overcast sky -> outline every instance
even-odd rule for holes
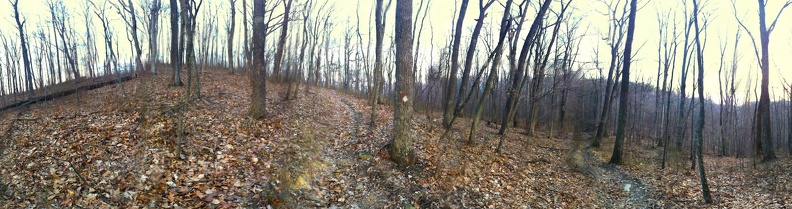
[[[649,0],[640,0],[638,4],[644,6],[638,11],[634,47],[634,56],[632,81],[654,82],[657,65],[657,48],[659,32],[657,20],[658,12],[673,12],[678,22],[683,20],[683,1]],[[709,22],[708,30],[703,38],[707,39],[705,54],[705,93],[717,99],[718,86],[717,73],[719,65],[719,44],[728,41],[724,66],[730,68],[735,33],[738,27],[731,0],[708,0],[702,9]],[[578,34],[584,35],[577,60],[581,63],[592,63],[596,58],[606,69],[609,61],[608,47],[603,39],[607,34],[609,22],[607,16],[600,13],[608,11],[605,4],[598,0],[573,0],[572,20],[580,20],[580,28]],[[429,8],[421,38],[420,50],[422,59],[418,64],[424,69],[430,64],[428,57],[433,57],[437,61],[441,47],[448,44],[455,16],[461,1],[447,0],[424,0],[424,7],[428,4]],[[792,25],[792,11],[787,11],[779,17],[777,26],[771,36],[770,53],[771,97],[782,97],[782,78],[792,82]],[[371,15],[374,5],[374,0],[327,0],[334,12],[331,19],[334,23],[332,37],[334,43],[341,43],[344,33],[349,29],[356,30],[358,22],[356,14],[359,14],[364,40],[368,37],[370,25],[373,20]],[[745,85],[751,72],[756,77],[759,71],[751,40],[744,30],[738,47],[739,67],[737,77],[739,84]],[[34,32],[42,24],[48,24],[49,14],[44,0],[20,0],[20,12],[27,21],[26,27],[29,33]],[[225,24],[228,17],[229,4],[227,0],[205,0],[203,10],[211,13],[200,14],[198,18],[217,18],[220,23],[220,40],[225,40]],[[750,0],[737,0],[736,13],[758,40],[758,23],[757,2]],[[108,6],[108,13],[114,17],[113,24],[116,38],[120,38],[121,56],[130,57],[130,49],[125,34],[126,30],[116,10]],[[71,15],[73,25],[80,35],[85,31],[82,13],[85,0],[63,0]],[[6,0],[0,3],[0,11],[7,11],[0,18],[0,30],[4,36],[17,36],[10,5]],[[493,34],[497,32],[505,0],[498,0],[488,11],[485,28]],[[463,36],[470,36],[475,20],[478,16],[479,1],[471,0],[468,7]],[[395,1],[387,14],[385,50],[389,48],[393,30]],[[768,21],[772,21],[785,1],[770,0],[767,7]],[[163,48],[170,25],[164,18],[160,25]],[[486,40],[480,40],[478,49],[482,49],[487,44],[494,45],[496,36]],[[101,41],[98,19],[92,15],[96,34]],[[241,13],[237,18],[237,36],[241,36]],[[413,9],[416,14],[421,0],[413,0],[414,5]],[[295,9],[302,9],[298,5],[305,1],[295,0]],[[556,11],[560,7],[558,1],[554,1],[552,6]],[[674,87],[678,88],[679,71],[677,71]],[[599,46],[600,57],[595,57],[593,52]],[[594,65],[589,64],[580,66],[585,69],[592,69]],[[163,8],[168,9],[168,0],[163,0]],[[466,49],[467,39],[463,39],[463,53]],[[237,0],[237,9],[241,11],[241,0]],[[677,65],[681,64],[681,45]],[[94,0],[98,5],[102,5],[105,0]],[[133,0],[140,6],[145,0]],[[745,86],[740,86],[738,92],[745,92]],[[533,5],[529,13],[534,13],[537,6]],[[291,28],[298,28],[300,23],[296,22]],[[103,45],[99,43],[98,47],[101,55]],[[530,14],[526,21],[531,21],[534,15]],[[139,31],[140,36],[144,36],[146,31]],[[236,44],[241,43],[241,38],[236,38]],[[144,47],[144,54],[148,51],[146,43]],[[160,17],[167,18],[169,14],[165,13]],[[532,0],[531,4],[537,4],[538,0]],[[678,31],[682,31],[682,26],[680,22]],[[435,51],[430,51],[433,42]],[[282,7],[275,12],[283,12]],[[621,0],[622,5],[628,0]],[[690,82],[695,79],[690,75]],[[691,2],[688,9],[692,10]],[[247,3],[252,6],[252,0]]]

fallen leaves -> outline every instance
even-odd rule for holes
[[[418,164],[406,169],[397,169],[389,159],[387,147],[392,119],[392,110],[382,104],[375,112],[378,116],[374,130],[368,126],[370,110],[364,99],[331,90],[311,87],[311,94],[300,93],[297,100],[281,101],[277,94],[269,93],[268,104],[270,117],[264,120],[246,119],[249,92],[246,75],[229,75],[224,71],[209,71],[203,77],[205,97],[183,108],[177,105],[184,89],[166,86],[168,74],[131,81],[126,85],[143,89],[124,98],[117,96],[117,89],[106,87],[70,96],[52,103],[32,105],[29,110],[4,114],[0,119],[1,135],[10,138],[0,160],[0,197],[8,201],[8,207],[22,208],[45,202],[57,207],[124,207],[153,205],[164,208],[239,208],[356,206],[361,208],[414,206],[418,208],[454,207],[461,208],[505,208],[528,207],[557,208],[585,208],[619,206],[608,202],[607,198],[624,198],[623,185],[601,190],[595,190],[597,182],[578,172],[566,162],[569,139],[528,138],[523,135],[510,133],[505,137],[503,154],[494,153],[498,136],[494,127],[482,126],[476,145],[468,146],[456,139],[465,139],[469,119],[459,119],[448,139],[439,140],[442,130],[438,116],[414,117],[413,128],[418,139],[414,143]],[[765,174],[756,177],[750,169],[717,169],[710,173],[713,191],[722,207],[770,207],[790,205],[789,192],[791,188],[788,162],[759,169]],[[644,172],[626,166],[630,175],[643,179],[665,197],[665,201],[694,200],[700,195],[695,173],[677,170]],[[174,150],[181,110],[184,114],[185,160],[176,160]],[[282,92],[282,86],[274,84],[269,92]],[[679,202],[675,206],[687,207],[695,203]],[[651,161],[645,160],[639,166],[649,166]]]

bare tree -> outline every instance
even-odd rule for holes
[[[462,95],[466,94],[471,69],[475,54],[476,48],[478,41],[485,19],[487,15],[486,11],[494,2],[494,0],[487,0],[485,3],[483,0],[479,0],[479,17],[475,20],[477,21],[473,31],[466,56],[459,90],[454,112],[455,117],[461,114],[462,110],[464,110],[464,104]],[[453,124],[453,119],[448,123]]]
[[[382,78],[382,67],[383,63],[382,58],[382,53],[385,25],[385,14],[390,6],[390,0],[387,7],[383,10],[383,0],[376,0],[375,17],[375,28],[376,32],[375,55],[375,59],[373,75],[373,83],[371,91],[371,97],[370,104],[371,108],[370,125],[372,128],[376,127],[376,117],[377,119],[376,111],[377,105],[382,88],[383,79]],[[411,16],[411,13],[406,15]],[[410,12],[412,9],[410,6]]]
[[[228,55],[228,66],[231,73],[232,75],[234,72],[233,45],[233,41],[235,29],[235,16],[236,12],[235,7],[236,0],[229,0],[230,4],[230,16],[228,28],[227,27],[228,37],[227,49]]]
[[[248,38],[249,33],[248,29],[249,23],[248,25],[247,10],[247,0],[243,0],[243,12],[242,10],[243,17],[242,22],[244,30],[243,38],[244,42],[245,60],[245,67],[249,72],[250,68],[249,70],[251,63],[251,58],[252,54],[250,50],[249,37]]]
[[[412,15],[412,0],[397,0],[396,7],[395,28],[396,62],[396,87],[397,97],[395,102],[394,115],[394,123],[390,153],[391,159],[400,167],[407,167],[413,165],[416,161],[412,143],[416,136],[412,129],[411,123],[413,108],[413,97],[414,79],[412,51],[413,50]]]
[[[542,89],[543,85],[543,80],[545,76],[545,70],[552,50],[553,46],[557,40],[559,30],[561,25],[564,20],[564,14],[571,4],[571,0],[566,4],[562,1],[560,1],[561,5],[561,11],[557,13],[556,22],[553,27],[553,31],[550,37],[550,41],[547,47],[540,47],[542,48],[546,48],[546,53],[541,64],[534,68],[534,72],[532,81],[532,85],[529,92],[529,107],[528,122],[527,135],[533,136],[535,132],[536,123],[538,115],[538,106],[541,99],[545,94]]]
[[[530,28],[520,53],[517,65],[517,70],[512,73],[512,82],[510,88],[509,86],[506,102],[506,107],[503,114],[503,119],[499,134],[501,134],[501,138],[505,137],[505,134],[514,116],[522,89],[523,83],[523,76],[526,71],[526,63],[533,47],[536,43],[538,34],[541,27],[547,11],[551,2],[550,0],[545,0],[541,6]]]
[[[116,75],[117,83],[120,84],[122,95],[126,96],[123,82],[120,82],[121,78],[121,73],[118,67],[118,63],[115,51],[113,47],[114,39],[113,40],[114,33],[110,29],[111,19],[107,16],[106,12],[107,8],[107,0],[103,3],[100,9],[93,1],[89,1],[96,9],[95,14],[100,20],[104,34],[105,44],[105,61],[104,65],[105,69],[113,69]]]
[[[700,12],[699,5],[697,0],[692,0],[694,8],[693,13],[693,19],[696,31],[695,38],[696,49],[697,53],[698,81],[699,112],[695,136],[696,146],[696,153],[698,161],[700,180],[702,188],[703,197],[705,202],[709,204],[713,202],[709,189],[705,173],[705,171],[702,150],[703,138],[703,134],[705,123],[705,105],[706,105],[704,97],[704,59],[702,50],[702,46],[700,38],[701,31],[699,25],[698,16]]]
[[[453,41],[451,52],[451,62],[449,78],[448,82],[446,85],[444,105],[444,111],[443,124],[445,128],[450,128],[451,124],[450,123],[453,112],[456,91],[457,81],[457,74],[459,66],[458,60],[462,29],[463,23],[466,13],[467,7],[469,0],[463,0],[459,12],[459,16],[457,16],[456,27],[455,25]]]
[[[607,130],[606,129],[608,118],[614,97],[612,93],[616,90],[615,86],[614,77],[618,77],[618,72],[616,72],[619,64],[618,59],[622,56],[619,51],[624,37],[624,26],[627,19],[628,6],[626,2],[619,13],[619,5],[621,1],[617,1],[616,3],[603,1],[609,9],[607,14],[612,21],[609,25],[609,28],[607,40],[609,45],[611,58],[608,70],[608,76],[606,80],[605,96],[603,100],[603,104],[597,125],[597,131],[592,143],[591,146],[595,147],[599,147],[602,139],[606,134]]]
[[[281,32],[280,36],[278,40],[278,47],[275,56],[274,64],[273,75],[276,79],[280,79],[281,64],[282,62],[284,51],[286,41],[288,32],[288,26],[292,1],[293,0],[286,0],[286,5],[285,3],[284,10],[283,19],[281,25]]]
[[[504,12],[500,23],[499,38],[498,43],[493,54],[493,62],[481,97],[475,111],[469,134],[468,143],[474,142],[479,121],[485,105],[485,102],[491,91],[492,86],[495,79],[496,75],[503,52],[504,44],[507,35],[511,29],[510,12],[513,1],[511,0],[507,0],[507,1],[504,7]],[[496,151],[500,153],[502,142],[502,136]]]
[[[663,109],[664,109],[662,118],[663,124],[662,135],[663,155],[661,164],[661,168],[664,169],[666,163],[667,151],[670,139],[670,131],[671,95],[671,89],[673,89],[673,82],[676,65],[672,64],[676,61],[676,53],[679,44],[677,40],[679,35],[677,31],[677,24],[674,18],[673,24],[673,28],[671,32],[670,44],[668,35],[665,35],[661,41],[663,46],[663,55],[662,61],[663,69],[663,82],[661,91],[663,95],[662,99],[665,103]],[[664,20],[659,20],[661,27],[666,28],[664,34],[668,34],[668,19]],[[671,70],[670,80],[669,78],[669,67]],[[669,18],[667,14],[665,18]]]
[[[31,63],[29,55],[28,46],[26,36],[24,32],[24,26],[26,21],[20,21],[20,15],[18,9],[18,0],[13,1],[9,0],[14,10],[14,16],[19,33],[21,49],[22,49],[22,53],[24,65],[27,91],[29,91],[31,98],[34,94],[33,89],[33,84]]]
[[[757,48],[756,41],[752,33],[737,16],[734,1],[732,3],[735,13],[735,17],[740,25],[748,33],[751,38],[756,56],[762,73],[758,111],[759,117],[758,126],[762,155],[762,162],[766,162],[774,160],[777,158],[774,151],[772,137],[769,90],[769,49],[770,35],[775,28],[776,24],[784,10],[789,6],[792,5],[792,1],[786,1],[776,15],[776,16],[768,27],[766,19],[766,8],[767,0],[758,0],[759,5],[758,10],[761,54],[761,58]]]
[[[188,99],[192,97],[193,80],[193,72],[196,71],[195,46],[194,42],[195,36],[195,30],[197,21],[196,17],[204,0],[197,2],[194,0],[181,0],[182,22],[184,50],[185,67],[187,68],[187,75],[188,79],[187,84],[187,91],[186,95]],[[196,74],[196,78],[201,75]]]
[[[266,13],[266,0],[254,0],[253,11],[253,46],[252,51],[254,60],[252,60],[253,68],[250,74],[252,92],[249,113],[250,116],[254,118],[264,118],[266,113],[266,73],[264,57],[265,57],[266,30],[267,30],[264,20]]]
[[[450,126],[446,130],[441,138],[446,136],[450,132],[454,122],[462,113],[465,106],[471,97],[473,91],[467,92],[467,87],[473,60],[475,53],[478,41],[485,19],[487,15],[486,11],[494,2],[493,0],[489,0],[485,3],[483,0],[479,0],[479,17],[473,31],[467,53],[463,73],[456,103],[454,107],[453,115],[449,122]],[[484,66],[479,72],[471,89],[477,86],[482,73],[492,59],[491,55]],[[467,140],[468,144],[472,144],[473,140]]]
[[[150,50],[148,59],[150,71],[154,74],[157,74],[157,60],[159,56],[158,40],[159,28],[159,16],[162,5],[161,0],[152,0],[148,6],[149,12],[148,32],[149,38],[149,50]]]
[[[141,58],[142,54],[142,50],[140,44],[137,33],[137,20],[135,7],[131,0],[127,0],[126,4],[123,0],[118,0],[118,4],[112,4],[116,8],[129,29],[132,39],[134,43],[135,57],[136,67],[136,71],[141,71],[143,67]]]
[[[171,64],[173,72],[172,81],[174,86],[182,86],[183,84],[181,80],[181,63],[182,59],[180,47],[180,40],[179,36],[180,32],[179,17],[179,6],[176,0],[170,0],[170,14],[171,36],[171,46],[170,50]]]
[[[630,72],[632,53],[632,46],[635,28],[635,23],[637,8],[637,0],[631,0],[630,5],[630,10],[629,21],[627,30],[627,34],[623,59],[623,66],[621,83],[618,122],[615,142],[612,156],[609,163],[614,164],[622,164],[622,150],[625,133],[625,128],[627,120],[628,99],[630,83]]]
[[[691,59],[692,53],[690,53],[692,45],[689,39],[690,32],[693,28],[693,22],[689,14],[687,6],[686,1],[683,1],[684,11],[684,19],[685,23],[684,28],[684,33],[683,54],[680,77],[680,90],[678,114],[677,123],[677,129],[676,148],[682,148],[682,142],[685,137],[686,128],[685,127],[686,122],[685,107],[687,83],[687,79],[690,68],[691,63],[692,63]],[[691,110],[692,110],[692,105],[690,106]],[[694,31],[695,34],[698,31]]]

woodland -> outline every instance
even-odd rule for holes
[[[788,58],[772,54],[791,33],[774,29],[792,23],[789,0],[748,0],[755,10],[743,8],[736,1],[678,0],[675,9],[661,9],[653,0],[384,0],[362,1],[309,0],[6,0],[0,33],[0,208],[577,208],[792,208],[792,82]],[[432,22],[437,8],[451,11],[446,23]],[[658,36],[649,49],[643,40],[647,31]],[[715,19],[730,23],[731,33],[723,32]],[[586,22],[588,15],[604,18],[594,26]],[[657,25],[648,27],[638,18],[653,18]],[[727,7],[728,16],[714,15],[720,7]],[[594,14],[584,14],[593,4],[598,8]],[[654,57],[650,60],[639,59],[639,54]]]

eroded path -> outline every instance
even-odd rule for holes
[[[601,204],[607,207],[622,208],[660,208],[664,207],[662,201],[659,201],[652,189],[641,179],[632,176],[618,167],[601,161],[595,157],[590,149],[585,145],[577,145],[583,147],[578,147],[573,155],[578,155],[582,159],[582,164],[578,166],[578,170],[587,174],[594,179],[596,188],[591,188],[598,190]]]
[[[303,117],[307,119],[302,121],[304,128],[301,132],[307,133],[305,137],[295,137],[305,141],[298,142],[301,150],[308,154],[315,153],[314,157],[310,157],[301,165],[306,165],[295,170],[291,180],[291,187],[296,190],[291,203],[299,207],[321,207],[368,208],[380,206],[386,204],[388,193],[383,191],[378,185],[382,175],[378,175],[370,169],[376,161],[383,160],[375,153],[383,141],[374,138],[367,122],[368,118],[364,112],[369,109],[365,108],[365,101],[352,96],[325,89],[318,89],[307,95],[308,99],[303,100],[311,102],[308,106],[313,110],[300,110]]]

